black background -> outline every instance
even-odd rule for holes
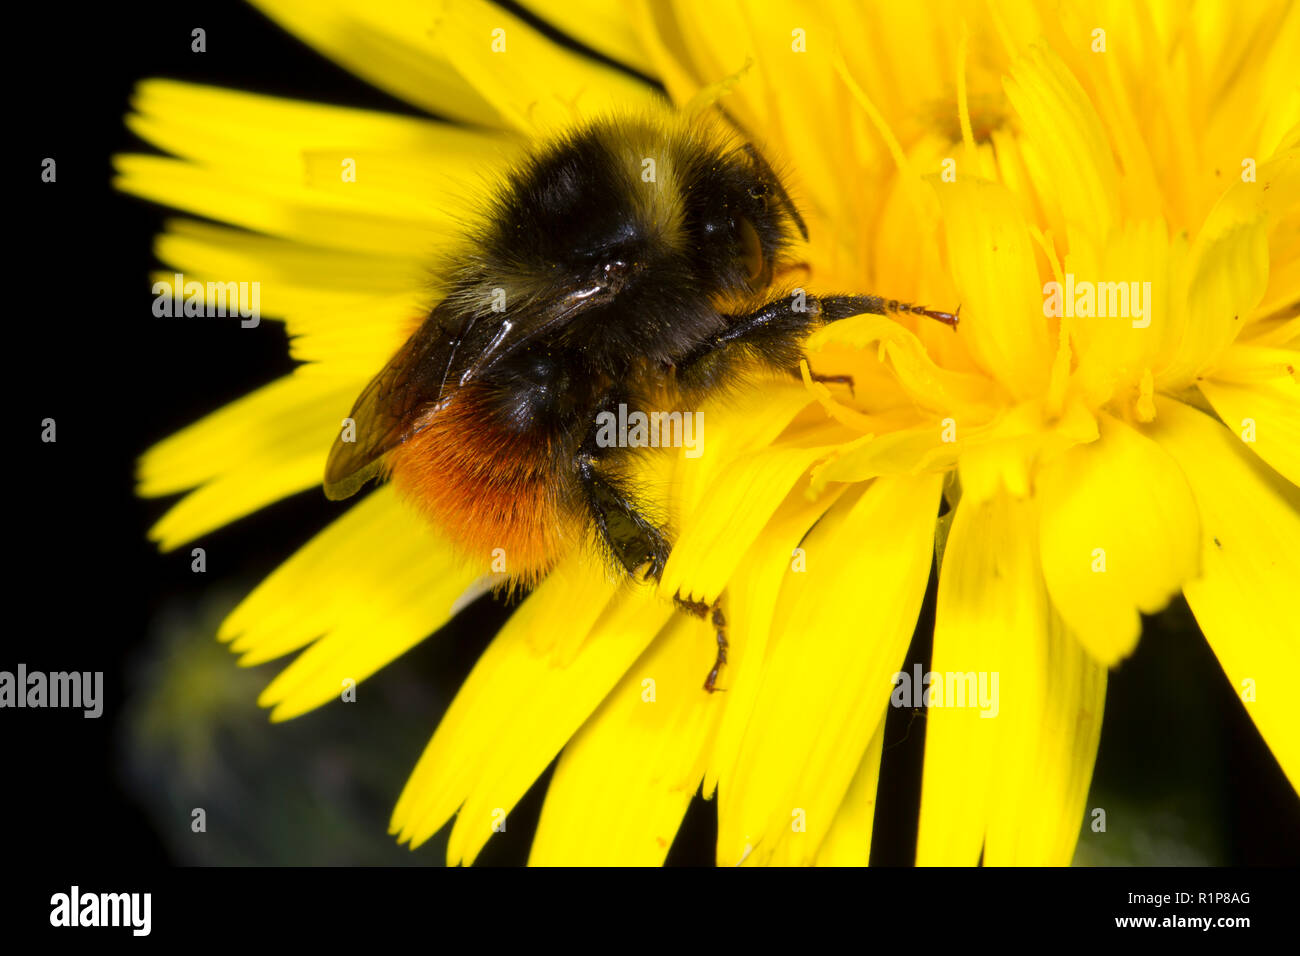
[[[12,401],[7,449],[7,618],[0,669],[104,671],[106,707],[99,721],[60,710],[2,712],[5,854],[65,887],[86,868],[163,866],[176,861],[155,820],[123,782],[117,720],[133,666],[163,608],[197,604],[217,577],[252,585],[339,511],[317,494],[303,494],[205,538],[209,574],[191,574],[187,549],[160,556],[144,536],[169,502],[138,500],[132,494],[134,459],[152,443],[291,368],[282,327],[268,320],[252,333],[225,319],[154,319],[147,275],[160,265],[150,251],[165,211],[110,190],[111,154],[149,150],[122,126],[132,85],[145,77],[163,76],[313,100],[416,113],[315,54],[250,8],[230,3],[136,4],[95,7],[44,5],[26,9],[9,36],[27,62],[25,80],[10,82],[10,103],[18,114],[7,182],[20,201],[9,228],[10,298],[6,340]],[[1112,676],[1095,787],[1160,807],[1208,793],[1228,864],[1300,862],[1300,805],[1180,603],[1152,622],[1137,654]],[[912,852],[924,722],[901,712],[891,715],[872,862],[904,864]],[[429,687],[418,704],[409,771],[440,712],[505,612],[486,605],[397,664]],[[697,799],[669,862],[710,863],[713,806]],[[527,831],[522,827],[489,843],[483,864],[519,864],[527,858]],[[535,818],[543,786],[537,786],[511,820]],[[41,159],[57,159],[58,183],[40,182]],[[189,51],[194,26],[206,28],[208,53]],[[57,420],[58,443],[40,442],[40,421]],[[908,660],[925,660],[929,642],[919,638]],[[934,582],[918,633],[928,634]],[[439,863],[438,853],[426,853],[415,862]],[[405,772],[391,782],[395,801]],[[389,841],[381,822],[373,840]]]

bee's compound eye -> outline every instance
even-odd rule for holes
[[[768,186],[762,183],[751,186],[749,189],[749,194],[751,198],[759,199],[765,197],[768,193]]]
[[[747,270],[747,278],[752,281],[758,278],[763,273],[765,263],[761,241],[752,223],[748,219],[740,218],[737,224],[737,232],[742,260]]]

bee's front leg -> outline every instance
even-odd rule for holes
[[[726,316],[727,324],[723,330],[698,344],[675,363],[678,382],[686,389],[706,390],[713,384],[726,378],[727,356],[740,351],[776,370],[798,373],[799,361],[803,356],[803,343],[809,333],[823,324],[866,313],[883,315],[909,313],[927,316],[956,328],[959,315],[930,310],[896,300],[871,295],[815,296],[796,290],[789,295],[771,301],[750,313]]]

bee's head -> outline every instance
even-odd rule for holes
[[[777,175],[752,145],[747,145],[698,168],[688,180],[685,189],[690,237],[696,246],[695,257],[708,283],[724,291],[758,291],[770,285],[777,261],[797,235],[807,240],[806,226]]]

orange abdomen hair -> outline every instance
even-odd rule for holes
[[[505,572],[512,581],[534,586],[573,543],[576,536],[562,499],[562,491],[547,445],[496,425],[485,414],[475,389],[471,385],[455,393],[433,416],[429,426],[390,453],[391,477],[399,492],[416,506],[470,558],[488,570],[503,557]]]

